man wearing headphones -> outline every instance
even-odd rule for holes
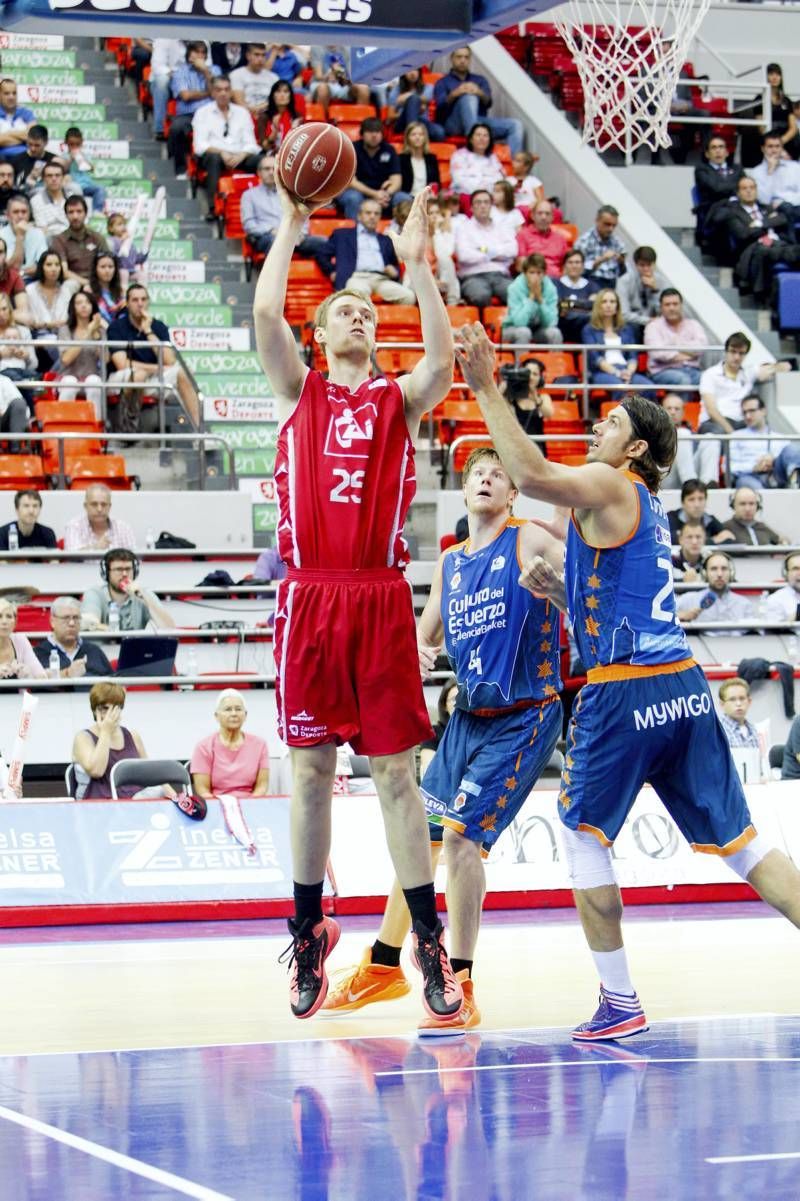
[[[713,551],[706,557],[701,574],[708,584],[704,591],[685,593],[677,599],[678,620],[683,625],[701,618],[703,622],[716,622],[755,618],[751,602],[745,597],[731,590],[730,585],[735,579],[734,561],[723,551]],[[704,635],[723,635],[730,636],[746,633],[745,629],[727,629],[716,631],[704,631]]]
[[[140,567],[138,558],[132,551],[125,548],[112,548],[103,557],[100,563],[100,572],[103,583],[87,590],[81,601],[81,629],[86,630],[101,630],[109,628],[108,621],[109,607],[113,602],[119,607],[119,627],[121,631],[144,630],[151,623],[157,629],[175,629],[175,622],[152,591],[144,589],[138,579]]]
[[[782,575],[786,582],[784,586],[771,594],[767,602],[765,610],[765,617],[771,621],[778,621],[794,622],[800,619],[800,552],[791,552],[785,557],[782,567]]]
[[[722,524],[723,530],[730,530],[734,536],[735,543],[755,546],[788,544],[788,539],[779,534],[757,517],[763,507],[763,501],[759,492],[749,486],[741,486],[730,495],[729,502],[734,515]]]

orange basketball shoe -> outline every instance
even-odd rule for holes
[[[418,1024],[418,1033],[420,1037],[453,1036],[478,1026],[481,1020],[481,1015],[475,1003],[473,982],[466,969],[457,973],[455,978],[461,986],[463,994],[463,1005],[459,1012],[449,1017],[442,1018],[426,1017]]]
[[[326,1012],[348,1013],[372,1003],[397,999],[407,994],[411,987],[401,968],[375,964],[371,961],[371,948],[367,947],[358,966],[341,970],[327,995],[323,1008]]]

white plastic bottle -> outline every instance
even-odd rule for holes
[[[8,536],[8,547],[9,551],[17,551],[19,548],[19,540],[18,529],[16,523],[12,523],[9,529]]]
[[[145,540],[146,549],[150,550],[154,549],[156,540],[154,531],[152,527],[148,527],[146,531]]]
[[[120,621],[119,606],[114,602],[109,603],[108,616],[108,627],[110,631],[115,633],[119,632],[120,626]]]
[[[49,677],[55,679],[60,677],[60,657],[58,652],[55,648],[50,652],[48,664],[48,673]]]

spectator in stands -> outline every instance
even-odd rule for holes
[[[370,104],[370,90],[367,84],[355,84],[350,80],[347,63],[348,59],[348,49],[340,45],[311,46],[310,60],[313,74],[311,89],[312,101],[322,104],[327,115],[330,102]]]
[[[105,583],[87,589],[81,601],[81,627],[86,630],[108,629],[109,606],[114,603],[118,606],[120,631],[145,630],[150,624],[156,629],[175,629],[175,621],[153,591],[144,588],[138,576],[138,560],[132,549],[110,548],[102,560]]]
[[[250,114],[259,140],[264,138],[267,109],[274,85],[280,82],[276,73],[266,66],[267,49],[265,43],[251,42],[246,45],[245,53],[246,63],[230,73],[231,98],[234,104],[244,107]],[[274,139],[270,144],[272,148],[277,148]],[[290,97],[292,88],[286,84]]]
[[[149,257],[149,250],[140,250],[129,233],[127,218],[123,213],[116,212],[109,214],[106,225],[109,248],[115,261],[115,265],[118,269],[118,278],[120,293],[115,302],[118,309],[122,294],[132,281],[131,276],[138,282],[145,282],[146,274],[144,266]],[[108,281],[113,277],[108,273]]]
[[[169,155],[172,159],[177,179],[186,179],[187,158],[194,114],[204,105],[208,105],[212,97],[212,81],[222,74],[220,67],[208,61],[208,51],[205,41],[191,41],[186,43],[185,60],[174,69],[170,83],[170,90],[176,101],[176,114],[171,122],[167,141]]]
[[[725,340],[723,360],[702,372],[699,385],[701,403],[698,428],[699,435],[730,433],[744,426],[741,410],[742,400],[752,393],[755,384],[772,378],[776,373],[790,370],[789,363],[764,363],[757,367],[744,362],[751,349],[751,342],[743,332],[735,332]],[[700,477],[715,486],[718,482],[721,445],[716,439],[704,437],[698,444],[696,453]]]
[[[275,182],[275,171],[276,159],[274,154],[268,153],[262,156],[258,164],[257,173],[261,182],[259,186],[247,189],[242,195],[240,214],[242,224],[249,243],[258,254],[266,254],[271,247],[281,216],[281,206]],[[297,244],[296,252],[305,256],[311,256],[318,260],[325,271],[326,260],[322,259],[327,245],[326,238],[308,235],[308,221],[303,226],[301,241]]]
[[[161,385],[176,390],[185,408],[195,425],[199,424],[199,401],[191,382],[177,361],[167,326],[149,313],[149,294],[143,285],[136,283],[129,286],[126,293],[126,306],[108,327],[107,340],[109,344],[122,343],[121,347],[110,346],[110,357],[114,370],[109,377],[109,382],[122,383],[143,383],[151,381],[156,388]],[[114,416],[130,429],[135,429],[142,398],[142,388],[125,390],[130,394],[124,399],[129,411]],[[115,409],[121,409],[122,399]],[[159,342],[163,348],[158,351]]]
[[[492,136],[498,140],[506,142],[512,155],[523,148],[523,128],[521,122],[514,118],[492,118],[487,115],[492,103],[491,87],[486,77],[471,72],[471,51],[469,47],[459,47],[450,53],[450,71],[439,79],[435,85],[436,121],[443,126],[448,137],[466,135],[478,121],[487,125]]]
[[[514,189],[515,205],[532,209],[537,202],[545,199],[544,185],[540,179],[533,173],[532,169],[538,157],[527,151],[521,150],[512,156],[512,173],[508,177]]]
[[[674,578],[685,583],[703,581],[703,563],[706,552],[706,532],[702,521],[691,520],[684,523],[678,535],[678,547],[672,551],[671,559]]]
[[[126,697],[125,689],[120,684],[100,682],[94,685],[89,693],[89,702],[93,718],[92,726],[77,733],[74,739],[72,753],[77,784],[76,800],[111,798],[111,774],[115,763],[128,759],[146,759],[147,755],[140,735],[120,724]],[[123,784],[116,790],[120,798],[131,799],[138,795],[161,795],[174,799],[176,794],[171,785],[166,782],[157,789],[141,789],[138,784]]]
[[[735,265],[735,277],[739,287],[752,292],[757,303],[768,304],[774,267],[778,262],[793,265],[800,263],[800,246],[793,241],[794,234],[786,214],[780,209],[772,209],[758,202],[756,181],[744,175],[737,184],[737,199],[728,203],[725,210],[725,227],[734,247]]]
[[[767,80],[771,89],[771,127],[778,133],[783,146],[789,156],[794,159],[800,157],[800,137],[791,99],[784,92],[782,67],[776,63],[768,63],[766,69]],[[760,158],[760,129],[756,126],[742,128],[741,147],[741,159],[743,167],[748,169],[756,165]],[[754,118],[763,116],[763,95],[759,93],[754,102],[747,105],[747,117]]]
[[[677,544],[679,531],[688,520],[701,521],[706,531],[706,541],[717,544],[735,540],[731,531],[724,529],[722,523],[714,516],[707,512],[708,487],[701,479],[687,479],[681,487],[681,508],[669,511],[667,515],[673,545]]]
[[[24,153],[17,155],[13,162],[15,174],[15,187],[29,196],[42,185],[42,174],[44,167],[56,157],[53,153],[47,150],[47,143],[49,139],[49,132],[43,124],[33,124],[28,129],[24,150]]]
[[[304,63],[298,55],[296,47],[288,44],[270,44],[267,51],[266,66],[276,74],[279,79],[288,82],[293,89],[301,90],[303,86],[302,74],[304,69]]]
[[[779,622],[783,621],[792,622],[800,620],[800,552],[790,552],[783,561],[782,573],[786,582],[784,586],[771,593],[766,601],[765,612],[765,620]]]
[[[305,103],[302,96],[296,96],[287,82],[277,79],[270,92],[265,113],[264,132],[261,145],[270,150],[277,151],[285,137],[305,120]]]
[[[65,205],[69,196],[78,196],[79,190],[72,180],[67,178],[62,163],[58,160],[54,160],[45,167],[43,173],[44,188],[35,193],[31,201],[33,219],[36,226],[50,239],[64,232],[69,226]]]
[[[0,159],[0,215],[5,213],[8,200],[15,191],[14,184],[14,171],[12,163],[6,160]]]
[[[94,166],[85,153],[83,133],[78,126],[72,126],[65,131],[64,140],[66,144],[69,167],[69,174],[73,182],[78,185],[83,195],[91,201],[93,212],[100,214],[104,211],[106,199],[106,188],[94,179]]]
[[[17,492],[14,497],[15,520],[0,526],[0,550],[9,550],[9,533],[13,527],[16,531],[19,549],[30,548],[53,549],[57,546],[55,533],[51,528],[39,523],[38,519],[42,509],[42,497],[37,489],[24,489]]]
[[[523,259],[522,270],[511,283],[507,291],[508,314],[502,325],[501,340],[508,343],[539,343],[560,344],[563,340],[563,336],[557,324],[558,316],[558,296],[555,284],[547,276],[544,255],[532,254]]]
[[[494,143],[489,125],[482,122],[476,124],[470,129],[465,146],[456,150],[450,159],[451,186],[460,195],[470,195],[478,189],[485,189],[490,192],[496,182],[504,178],[503,168],[493,149]]]
[[[149,88],[153,105],[153,129],[155,141],[166,142],[164,128],[170,94],[170,85],[172,74],[186,59],[186,48],[184,42],[178,39],[166,38],[157,38],[153,40],[150,68]]]
[[[190,767],[194,795],[207,799],[221,794],[228,794],[240,797],[267,795],[269,785],[269,755],[266,742],[258,736],[244,732],[243,728],[247,715],[244,698],[238,690],[229,687],[220,693],[215,711],[215,717],[219,727],[217,732],[207,736],[197,743],[192,753]]]
[[[35,277],[39,259],[47,249],[47,240],[44,233],[33,224],[31,204],[28,198],[21,193],[14,192],[8,199],[5,211],[5,219],[0,222],[0,235],[7,247],[7,263],[18,271],[27,283]]]
[[[49,671],[49,658],[54,649],[58,653],[60,675],[64,678],[80,678],[84,676],[108,676],[113,674],[112,666],[101,647],[90,641],[85,641],[80,637],[81,606],[77,599],[71,596],[61,596],[54,599],[50,608],[50,621],[51,633],[46,640],[39,642],[34,652],[41,665]]]
[[[511,267],[515,259],[517,241],[512,231],[491,217],[492,200],[489,191],[481,189],[471,195],[472,217],[458,220],[455,227],[455,255],[462,296],[465,303],[481,307],[491,304],[493,297],[501,304],[506,304],[511,278]]]
[[[716,218],[729,199],[735,195],[738,183],[744,174],[744,168],[729,161],[727,144],[722,136],[712,133],[705,145],[705,161],[695,167],[694,176],[697,193],[697,204],[694,210],[697,218],[696,239],[699,244],[708,248],[715,256],[720,248],[719,239],[715,232]]]
[[[782,211],[790,222],[790,230],[800,218],[800,164],[785,156],[780,136],[775,130],[763,134],[762,145],[763,158],[760,164],[751,170],[750,175],[756,182],[758,199],[760,203]]]
[[[764,488],[800,488],[800,444],[787,441],[773,434],[767,421],[767,413],[764,401],[756,394],[744,398],[741,408],[744,425],[741,431],[741,437],[730,442],[729,449],[732,482],[737,488],[744,485],[757,490]]]
[[[33,336],[40,344],[55,341],[61,329],[67,321],[69,301],[75,290],[75,283],[65,281],[63,265],[59,254],[53,250],[45,250],[38,262],[35,280],[27,286],[28,305]],[[45,370],[49,370],[58,357],[58,350],[44,351],[48,360]],[[42,355],[38,360],[42,367]]]
[[[590,320],[583,328],[581,340],[584,344],[601,348],[589,352],[587,362],[592,385],[624,384],[633,386],[650,383],[649,379],[638,371],[638,351],[621,348],[635,341],[633,330],[623,322],[619,299],[615,291],[610,288],[603,288],[594,295]],[[614,398],[620,400],[624,399],[624,391],[615,391]]]
[[[226,42],[212,41],[210,45],[211,57],[211,62],[217,67],[220,74],[228,75],[246,64],[246,53],[247,43],[238,42]]]
[[[743,595],[732,591],[730,585],[735,576],[733,561],[726,552],[716,550],[707,555],[703,568],[703,574],[708,586],[704,590],[685,593],[677,597],[677,609],[678,619],[681,625],[701,618],[705,622],[745,620],[754,617],[751,601]],[[719,631],[705,631],[706,636],[723,635],[732,636],[746,633],[745,629],[739,630],[726,629]]]
[[[519,397],[513,389],[509,398],[508,380],[501,367],[501,378],[499,384],[499,391],[508,397],[515,415],[524,432],[531,436],[544,434],[544,421],[553,417],[553,403],[548,394],[540,390],[546,382],[545,364],[540,359],[530,356],[521,361],[520,367],[528,372],[527,394]]]
[[[214,202],[221,176],[227,171],[254,172],[261,154],[255,139],[250,115],[244,107],[231,103],[231,82],[221,75],[211,81],[211,102],[200,107],[192,119],[194,150],[200,166],[206,173],[205,185],[210,207],[205,219],[215,221]]]
[[[280,557],[278,550],[274,547],[266,547],[260,552],[253,570],[252,579],[261,582],[269,582],[285,578],[287,571],[287,566]]]
[[[430,198],[428,208],[432,247],[435,258],[435,274],[438,287],[447,305],[457,305],[461,299],[461,290],[457,275],[454,257],[455,249],[455,218],[450,212],[447,194],[441,194],[438,198]]]
[[[429,139],[438,142],[443,141],[445,134],[442,126],[428,118],[429,104],[433,97],[433,88],[423,81],[422,74],[418,68],[412,68],[402,75],[388,91],[386,120],[396,133],[404,133],[412,124],[419,124],[423,126]]]
[[[455,710],[458,691],[458,684],[455,676],[451,674],[446,679],[441,687],[437,703],[436,719],[432,723],[433,737],[420,744],[419,765],[421,779],[427,768],[437,751],[450,718]]]
[[[106,326],[116,318],[124,307],[125,301],[118,258],[110,251],[101,251],[96,254],[91,267],[89,283],[87,290],[96,302],[102,319]]]
[[[94,484],[85,490],[83,505],[84,513],[67,522],[64,533],[64,547],[65,551],[98,550],[107,550],[113,547],[119,547],[135,550],[134,532],[127,522],[111,517],[112,497],[110,489],[105,484]]]
[[[365,198],[377,201],[381,207],[383,216],[390,216],[392,206],[409,195],[401,190],[401,168],[399,158],[394,149],[384,141],[382,122],[376,117],[367,117],[360,124],[361,138],[354,143],[356,158],[356,170],[350,185],[336,200],[347,217],[356,221],[362,203]]]
[[[30,642],[26,635],[14,632],[17,618],[17,605],[5,597],[0,597],[0,679],[32,679],[45,678],[47,674],[36,657]]]
[[[89,286],[92,268],[97,252],[109,250],[105,237],[91,228],[87,223],[88,205],[82,196],[71,196],[66,200],[65,209],[68,225],[67,230],[50,239],[50,248],[59,254],[64,268],[64,276],[67,281],[74,281],[78,287]]]
[[[34,349],[30,331],[27,326],[17,322],[8,296],[0,290],[0,373],[8,380],[15,382],[36,378],[37,372],[37,357]]]
[[[708,345],[708,335],[698,320],[684,316],[682,295],[677,289],[668,287],[660,295],[660,315],[647,323],[644,335],[644,343],[649,347],[648,362],[648,374],[654,383],[673,387],[678,385],[697,386],[700,382],[702,353]]]
[[[514,203],[514,196],[513,187],[506,178],[495,182],[492,188],[492,197],[493,203],[492,214],[493,218],[505,223],[515,234],[524,223],[524,217]]]
[[[14,320],[26,326],[30,320],[30,315],[27,295],[23,278],[17,269],[7,263],[7,245],[4,238],[0,238],[0,295],[7,299],[13,312]]]
[[[719,716],[721,725],[732,748],[759,748],[758,732],[747,717],[751,704],[751,694],[749,684],[739,676],[722,682],[717,693],[721,702],[722,711]]]
[[[81,290],[70,297],[67,308],[66,322],[58,331],[59,341],[74,345],[62,345],[60,352],[60,372],[58,394],[61,401],[75,400],[80,392],[93,404],[98,417],[103,413],[102,358],[105,351],[104,342],[105,328],[102,316],[93,295]],[[94,345],[81,345],[88,342]]]
[[[696,475],[694,456],[692,432],[684,418],[685,409],[682,397],[675,393],[667,393],[662,400],[662,408],[667,412],[675,427],[678,441],[676,455],[669,472],[661,481],[659,492],[679,488],[688,480],[693,480]]]
[[[552,278],[558,278],[568,249],[567,239],[558,231],[552,229],[554,210],[550,200],[539,200],[529,212],[528,222],[517,231],[517,270],[521,270],[521,262],[525,256],[534,253],[542,253],[547,263],[547,273]]]
[[[723,523],[723,529],[730,530],[733,534],[735,543],[745,545],[775,545],[788,544],[788,539],[782,536],[757,517],[763,503],[759,492],[750,487],[742,486],[735,489],[731,498],[731,507],[734,515]]]
[[[781,780],[789,779],[794,780],[800,779],[800,716],[796,716],[792,722],[784,747],[781,771]]]
[[[31,124],[35,124],[35,114],[28,108],[17,105],[18,94],[16,82],[10,78],[2,78],[0,82],[0,158],[13,162],[24,153],[28,130]]]
[[[367,198],[361,203],[357,223],[352,227],[336,229],[329,238],[326,247],[320,254],[320,264],[332,280],[337,290],[348,289],[369,297],[374,294],[386,303],[415,304],[415,295],[412,289],[400,283],[400,267],[391,238],[377,232],[382,214],[379,201]]]
[[[660,295],[669,285],[668,279],[656,268],[656,253],[651,246],[639,246],[633,252],[634,270],[627,271],[618,282],[616,289],[621,303],[624,322],[632,326],[639,341],[643,340],[644,329],[648,321],[660,315]]]
[[[562,274],[555,282],[559,306],[559,327],[566,343],[580,343],[584,326],[591,313],[594,295],[600,290],[600,285],[583,274],[584,256],[582,251],[575,249],[566,251],[562,261]]]
[[[28,430],[29,422],[29,412],[27,404],[16,384],[0,371],[0,433],[24,433]],[[19,442],[12,442],[10,448],[12,453],[18,452],[20,448]]]
[[[615,232],[619,219],[618,211],[612,205],[603,205],[598,209],[594,227],[580,236],[575,244],[585,255],[585,270],[602,284],[613,287],[620,276],[624,275],[626,251],[625,245]]]
[[[403,149],[399,156],[401,178],[400,190],[413,197],[427,185],[440,186],[440,175],[437,157],[429,151],[429,136],[427,126],[421,122],[417,121],[406,124],[403,141]]]

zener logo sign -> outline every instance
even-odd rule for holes
[[[167,814],[155,812],[144,826],[109,832],[111,846],[131,846],[117,867],[122,883],[128,887],[172,886],[196,883],[209,884],[228,884],[242,881],[272,883],[284,879],[285,873],[281,867],[270,827],[252,827],[258,854],[251,856],[222,829],[182,828],[177,830]]]

